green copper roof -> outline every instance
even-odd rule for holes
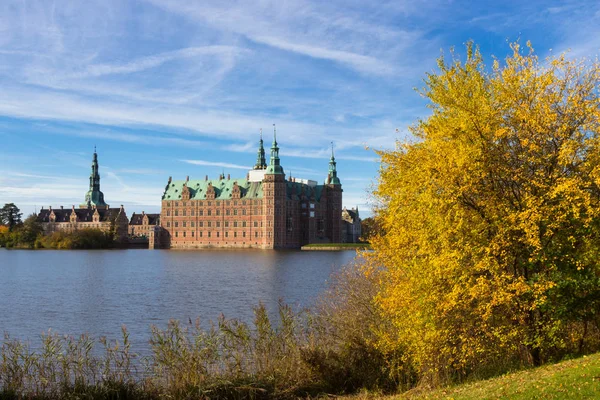
[[[341,185],[340,179],[338,178],[337,174],[336,163],[333,150],[333,141],[332,143],[332,148],[331,157],[329,163],[329,169],[327,178],[325,184]]]
[[[90,207],[94,206],[99,207],[106,207],[107,205],[104,200],[104,196],[100,189],[100,182],[99,169],[97,155],[96,151],[94,148],[93,160],[91,168],[92,169],[89,180],[89,189],[85,196],[85,202],[80,205]]]
[[[279,148],[276,139],[276,134],[275,123],[274,126],[274,136],[272,145],[271,150],[270,161],[270,165],[266,169],[266,174],[284,174],[284,170],[280,164],[279,152]]]
[[[257,161],[254,167],[254,169],[263,169],[267,168],[264,146],[263,147],[262,129],[261,129],[259,145],[259,147],[257,155]]]
[[[212,180],[191,180],[186,183],[190,191],[190,199],[195,200],[202,200],[206,199],[206,195],[210,182],[215,190],[215,200],[231,199],[235,181],[240,189],[240,198],[251,199],[259,199],[263,198],[262,182],[248,182],[247,179],[214,179]],[[168,183],[162,198],[164,200],[176,200],[181,199],[181,194],[186,180],[179,180]]]
[[[190,191],[190,200],[205,200],[209,182],[215,188],[215,200],[227,200],[232,198],[232,193],[235,181],[241,190],[240,199],[263,199],[263,193],[262,182],[249,182],[245,179],[215,179],[211,180],[191,180],[186,183]],[[286,193],[288,199],[301,200],[309,200],[320,201],[324,189],[324,185],[317,185],[313,187],[299,182],[294,182],[286,181]],[[167,184],[162,200],[180,200],[185,180],[176,180]]]

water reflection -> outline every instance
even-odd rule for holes
[[[108,251],[36,251],[0,250],[0,332],[8,332],[13,337],[31,340],[34,345],[38,343],[38,336],[49,329],[61,333],[78,334],[87,332],[95,336],[119,337],[122,323],[128,327],[134,348],[146,348],[151,324],[164,326],[171,317],[183,321],[194,320],[198,317],[207,325],[208,320],[216,320],[220,313],[247,321],[252,320],[252,307],[260,302],[264,303],[274,316],[279,298],[299,308],[309,306],[323,289],[331,273],[354,258],[354,252],[250,251],[166,251],[130,250]]]

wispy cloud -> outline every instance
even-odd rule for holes
[[[248,170],[250,169],[250,167],[241,165],[228,163],[208,161],[204,160],[179,160],[181,161],[190,164],[195,165],[206,166],[217,167]]]

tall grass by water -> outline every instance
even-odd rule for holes
[[[373,318],[370,303],[358,299],[370,294],[368,289],[359,296],[340,282],[348,282],[356,272],[349,268],[321,301],[317,313],[295,312],[283,303],[279,305],[277,320],[271,320],[264,304],[254,308],[254,321],[250,324],[222,317],[207,326],[201,326],[200,321],[185,323],[171,321],[165,328],[151,327],[149,356],[141,357],[132,350],[128,331],[123,326],[121,339],[115,341],[83,335],[79,337],[63,336],[50,332],[41,336],[41,345],[32,350],[28,343],[5,336],[1,349],[0,370],[0,399],[21,398],[43,399],[82,398],[90,399],[105,398],[121,399],[126,398],[275,398],[286,399],[330,393],[343,394],[362,388],[374,390],[396,389],[398,383],[387,375],[386,362],[363,335]]]

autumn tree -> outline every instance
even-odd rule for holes
[[[370,263],[382,277],[376,301],[395,327],[394,334],[380,335],[379,346],[386,351],[401,351],[407,364],[415,368],[423,379],[436,380],[453,378],[509,362],[537,364],[568,354],[599,349],[600,336],[600,64],[568,59],[563,55],[539,61],[528,42],[525,52],[519,44],[512,44],[512,55],[486,69],[478,48],[468,43],[464,62],[453,51],[451,60],[438,59],[439,72],[427,75],[422,95],[430,101],[431,115],[410,128],[415,140],[399,145],[396,151],[381,152],[382,166],[380,182],[375,194],[382,204],[375,216],[382,232],[371,240],[375,252]]]

